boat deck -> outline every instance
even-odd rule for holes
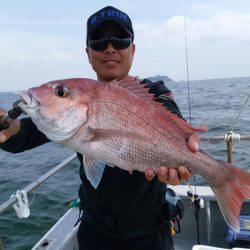
[[[225,249],[230,249],[230,246],[226,240],[227,226],[222,216],[217,202],[210,188],[208,187],[202,187],[197,190],[199,194],[205,201],[205,208],[200,211],[199,216],[199,222],[200,244],[209,246],[218,247]],[[76,234],[79,227],[74,227],[74,224],[77,220],[79,211],[78,208],[73,208],[68,211],[49,231],[32,249],[34,250],[47,249],[45,250],[51,249],[52,250],[56,249],[65,250],[77,250],[78,246]],[[183,219],[181,222],[181,233],[174,236],[175,250],[191,250],[195,244],[197,246],[197,230],[193,205],[187,197],[186,192],[189,189],[185,186],[179,186],[174,188],[177,193],[183,198],[185,205],[185,214]],[[242,207],[241,214],[250,214],[250,202],[245,202]],[[245,249],[249,249],[250,245]],[[208,249],[206,248],[198,248],[201,249]]]

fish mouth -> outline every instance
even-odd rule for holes
[[[32,109],[30,110],[35,109],[37,109],[39,104],[39,101],[28,91],[22,91],[17,93],[19,96],[20,94],[21,100],[18,104],[18,106],[22,109],[27,113],[26,111]]]

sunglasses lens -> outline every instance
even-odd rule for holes
[[[109,42],[111,43],[114,48],[120,50],[128,48],[132,41],[132,39],[131,37],[127,38],[122,38],[112,37],[110,38],[105,38],[98,40],[89,40],[88,44],[90,48],[96,51],[104,51],[108,46]]]
[[[109,39],[105,38],[104,39],[96,40],[89,40],[89,44],[90,48],[96,51],[102,51],[106,49],[108,45],[109,41]]]
[[[131,41],[132,41],[130,37],[128,38],[121,39],[119,38],[112,38],[110,39],[112,44],[115,49],[119,49],[120,50],[128,48],[131,43]]]

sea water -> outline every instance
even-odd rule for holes
[[[77,193],[80,183],[80,179],[78,175],[79,169],[79,164],[77,160],[73,160],[66,168],[49,179],[35,191],[35,193],[29,195],[29,200],[33,200],[30,206],[31,212],[31,216],[26,219],[18,219],[12,207],[0,215],[0,237],[3,241],[4,249],[24,249],[30,249],[50,228],[68,209],[67,204]],[[191,122],[193,126],[207,125],[209,129],[205,136],[212,136],[225,135],[232,127],[247,98],[250,93],[250,77],[242,78],[220,79],[211,80],[190,81]],[[68,156],[73,152],[61,146],[51,142],[34,149],[18,154],[12,154],[0,150],[0,204],[7,200],[16,190],[21,189],[49,170]],[[166,83],[167,87],[173,92],[176,101],[184,117],[190,122],[189,115],[187,87],[187,82],[170,82]],[[250,141],[242,141],[235,145],[233,157],[236,165],[244,169],[249,169],[250,165]],[[200,147],[217,159],[226,160],[226,146],[224,142],[201,142]],[[243,135],[250,135],[250,103],[247,103],[235,127],[234,131]],[[0,108],[10,109],[12,104],[19,97],[12,93],[0,93]],[[197,184],[202,185],[206,185],[205,181],[201,178],[197,178]]]

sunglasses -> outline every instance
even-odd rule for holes
[[[97,40],[88,40],[88,46],[92,49],[96,51],[103,51],[107,48],[109,43],[111,43],[114,49],[118,50],[122,50],[128,48],[132,42],[132,37],[125,38],[109,37],[108,38],[104,38]]]

